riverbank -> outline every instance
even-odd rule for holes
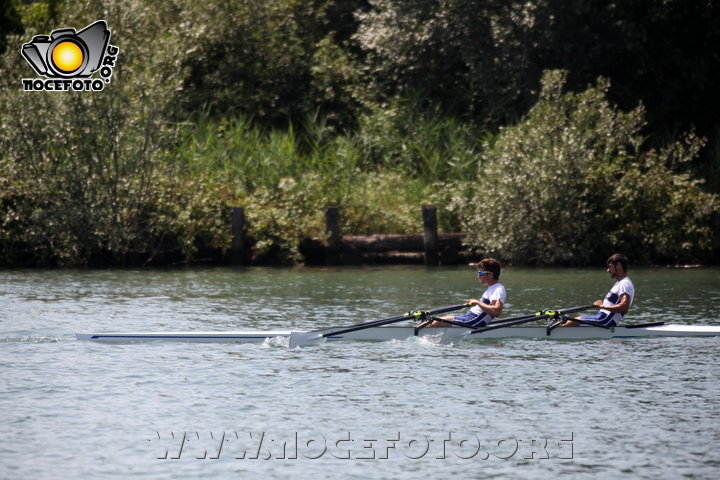
[[[230,261],[251,264],[415,262],[412,254],[366,254],[340,242],[340,235],[415,235],[422,231],[421,204],[437,205],[437,232],[463,232],[462,249],[524,265],[588,265],[616,250],[643,264],[720,262],[720,196],[704,191],[702,182],[684,171],[702,149],[703,140],[691,134],[659,150],[643,146],[643,111],[623,112],[609,102],[603,82],[580,93],[565,90],[567,72],[551,71],[545,73],[539,102],[516,124],[504,127],[495,134],[475,134],[465,126],[450,121],[418,143],[413,131],[425,131],[439,119],[412,112],[396,117],[380,131],[372,130],[373,118],[366,118],[368,131],[322,134],[321,121],[309,132],[262,129],[244,117],[217,120],[209,118],[182,126],[154,120],[159,130],[148,129],[137,138],[133,125],[118,125],[94,104],[85,105],[88,115],[79,120],[55,96],[26,98],[33,105],[1,118],[8,126],[0,143],[11,145],[0,164],[0,266],[127,266]],[[35,113],[49,102],[68,125],[67,146],[58,145],[53,136],[59,125],[38,123]],[[467,260],[461,251],[448,250],[442,259],[444,248],[423,246],[423,262],[448,264]],[[339,208],[343,216],[337,223],[339,234],[328,227],[325,209],[331,205]],[[106,132],[126,128],[129,145],[105,142]],[[97,101],[126,104],[128,92],[112,89]],[[234,212],[245,206],[243,234],[234,231]],[[17,132],[26,130],[30,124],[38,141],[18,142]],[[377,144],[392,133],[391,141],[378,151]],[[331,254],[318,254],[318,241]],[[96,143],[88,141],[88,131],[94,132]],[[400,127],[406,136],[395,136]]]

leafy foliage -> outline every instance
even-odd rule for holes
[[[187,72],[180,98],[185,111],[208,110],[221,117],[230,114],[251,116],[264,125],[278,127],[287,126],[288,122],[298,123],[311,112],[319,110],[336,126],[343,127],[352,123],[355,108],[359,105],[357,87],[361,74],[349,51],[340,47],[334,39],[338,32],[325,27],[327,15],[342,15],[343,10],[355,7],[364,2],[350,2],[348,7],[339,2],[279,0],[270,0],[262,2],[216,2],[200,4],[185,2],[192,15],[188,20],[189,27],[184,42],[187,47],[180,58]]]
[[[720,36],[714,2],[595,2],[527,1],[272,0],[265,2],[169,2],[56,0],[0,2],[1,39],[7,46],[0,62],[0,265],[86,265],[181,261],[199,255],[204,248],[225,249],[230,245],[229,213],[231,206],[246,205],[249,231],[257,254],[271,261],[299,261],[298,243],[307,238],[323,238],[323,206],[341,206],[344,233],[408,233],[419,228],[419,204],[437,203],[443,231],[468,231],[472,246],[519,263],[584,264],[619,249],[643,261],[718,261],[718,200],[690,173],[701,170],[717,189],[718,151],[717,40]],[[18,56],[21,43],[63,25],[81,27],[100,17],[108,22],[121,53],[112,79],[103,92],[22,92],[19,81],[30,69]],[[601,74],[608,79],[586,87]]]
[[[167,229],[181,230],[180,226],[172,224],[172,216],[161,214],[170,208],[163,203],[174,183],[165,152],[175,136],[166,121],[169,104],[152,97],[169,98],[178,81],[167,73],[174,60],[169,56],[143,57],[143,51],[148,51],[143,38],[146,31],[172,21],[161,10],[142,7],[142,2],[108,2],[106,12],[92,7],[72,11],[78,17],[106,17],[125,33],[122,39],[120,61],[123,65],[101,95],[70,92],[18,92],[18,82],[27,66],[17,61],[17,52],[7,52],[3,59],[2,89],[0,93],[0,143],[2,150],[0,174],[7,182],[2,192],[2,215],[0,219],[0,242],[3,246],[4,263],[79,264],[106,255],[119,264],[130,253],[158,250]]]
[[[637,260],[645,263],[662,261],[677,263],[690,263],[700,261],[712,261],[713,226],[720,208],[719,196],[702,191],[703,182],[686,173],[677,173],[682,167],[696,157],[704,142],[692,133],[681,141],[677,141],[659,151],[651,150],[643,154],[638,160],[625,168],[609,200],[611,224],[625,226],[609,233],[609,241],[619,249],[631,252]]]
[[[676,143],[660,152],[653,150],[641,153],[642,143],[643,109],[639,107],[628,113],[621,112],[607,101],[608,82],[603,81],[581,93],[563,93],[567,72],[552,71],[545,74],[539,101],[520,124],[502,130],[484,154],[485,169],[473,196],[454,198],[454,208],[466,213],[463,224],[472,244],[495,255],[519,263],[544,264],[586,264],[610,251],[621,250],[640,261],[689,259],[710,251],[712,231],[707,227],[719,205],[717,196],[706,194],[700,188],[700,182],[673,171],[697,154],[702,142],[693,135],[688,136],[687,145]]]
[[[401,102],[392,102],[389,108],[375,108],[360,118],[360,129],[354,139],[369,165],[401,171],[409,176],[417,176],[427,179],[458,180],[474,177],[478,172],[478,155],[482,147],[482,140],[486,134],[473,125],[442,114],[440,111],[423,106],[422,101],[416,98],[411,98]]]
[[[626,0],[622,2],[569,2],[561,0],[534,0],[519,2],[499,0],[410,1],[390,0],[371,0],[372,9],[362,15],[356,39],[366,53],[368,68],[379,95],[385,98],[418,94],[446,112],[472,119],[474,123],[493,128],[524,115],[536,102],[542,73],[550,68],[569,71],[568,88],[581,91],[599,76],[610,79],[613,85],[608,97],[624,109],[632,109],[640,100],[646,107],[646,118],[655,136],[649,139],[655,147],[666,142],[666,138],[695,127],[700,134],[710,139],[710,148],[694,162],[711,163],[719,139],[715,112],[720,108],[720,94],[715,86],[720,80],[720,51],[714,46],[720,44],[720,3],[708,2]],[[709,178],[717,188],[717,175]]]

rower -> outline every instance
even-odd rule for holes
[[[622,318],[629,310],[634,298],[634,286],[631,280],[627,275],[628,265],[628,261],[625,255],[617,253],[608,258],[606,265],[606,270],[616,282],[607,294],[603,300],[597,300],[592,304],[601,309],[595,314],[576,317],[576,320],[586,320],[601,324],[605,326],[617,326]],[[568,320],[560,326],[577,326],[582,323],[572,320]]]
[[[476,273],[481,284],[489,286],[480,299],[470,299],[465,302],[472,307],[465,314],[458,316],[453,316],[441,317],[426,325],[429,327],[443,327],[460,326],[456,323],[460,323],[470,328],[480,328],[487,325],[495,318],[501,315],[506,298],[506,292],[505,288],[499,281],[501,270],[500,264],[497,260],[490,258],[486,258],[476,264],[480,270]],[[453,321],[454,324],[443,322],[442,320]]]

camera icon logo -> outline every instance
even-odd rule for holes
[[[23,79],[24,90],[102,90],[102,80],[80,81],[82,79],[89,79],[98,69],[104,82],[109,84],[119,49],[109,44],[110,32],[105,21],[99,20],[79,31],[72,28],[64,28],[53,30],[51,34],[34,36],[30,42],[23,44],[21,54],[38,75],[51,79],[63,79],[67,81],[48,81]],[[81,79],[75,82],[66,80]]]
[[[30,42],[23,45],[22,54],[38,74],[50,77],[88,77],[100,67],[110,36],[110,32],[105,22],[101,20],[94,23],[79,32],[72,28],[55,29],[50,36],[44,35],[35,36]]]

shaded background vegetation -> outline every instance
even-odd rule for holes
[[[600,1],[374,0],[160,1],[0,0],[0,265],[87,265],[163,263],[200,256],[203,249],[229,247],[229,208],[237,204],[247,206],[249,233],[257,253],[286,263],[301,260],[297,247],[304,238],[323,238],[323,206],[341,206],[344,233],[401,233],[418,231],[420,203],[437,203],[443,231],[466,231],[470,247],[513,263],[578,265],[598,262],[619,249],[641,263],[716,262],[720,259],[720,121],[716,114],[720,106],[720,8],[715,1],[652,0]],[[102,93],[22,92],[20,79],[34,74],[19,53],[23,42],[62,26],[81,28],[99,19],[107,20],[120,54],[112,81]]]

